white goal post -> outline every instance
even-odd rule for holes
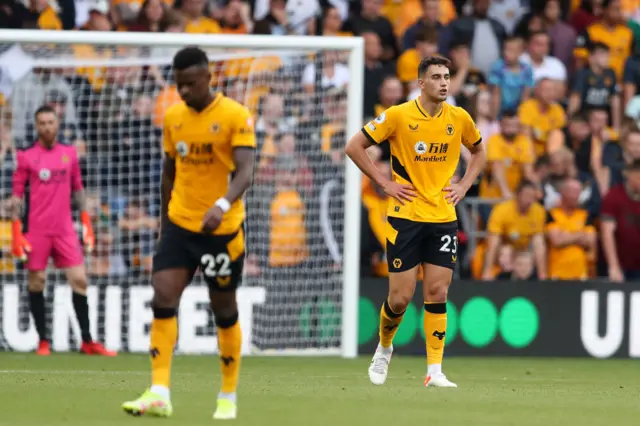
[[[362,37],[348,37],[254,36],[250,35],[204,35],[173,33],[148,33],[14,30],[0,30],[0,93],[4,90],[5,105],[11,105],[12,97],[24,97],[16,102],[30,101],[31,96],[12,91],[20,80],[11,80],[11,74],[20,71],[22,64],[2,62],[3,54],[10,50],[10,46],[21,46],[20,56],[29,57],[31,69],[50,68],[56,70],[53,74],[69,78],[69,69],[77,70],[83,67],[115,67],[167,65],[167,58],[143,57],[119,57],[111,59],[73,56],[70,52],[72,46],[77,45],[97,47],[101,46],[148,49],[165,48],[165,52],[193,44],[206,50],[211,57],[213,51],[218,52],[223,60],[231,60],[238,56],[255,58],[270,55],[293,58],[304,66],[310,64],[320,64],[317,53],[332,51],[341,53],[338,62],[342,61],[348,70],[348,83],[341,88],[346,98],[344,134],[340,142],[330,142],[335,150],[342,149],[347,138],[361,130],[363,123],[363,101],[364,47]],[[339,313],[339,318],[335,322],[336,334],[329,338],[301,337],[291,324],[303,321],[296,317],[301,313],[280,309],[262,312],[260,318],[272,321],[274,328],[262,337],[253,337],[259,340],[257,345],[249,338],[243,342],[243,353],[286,355],[340,355],[347,358],[357,357],[358,348],[358,317],[360,270],[361,173],[349,159],[345,157],[339,189],[342,193],[341,231],[336,233],[342,236],[333,249],[333,260],[327,255],[316,261],[312,257],[318,250],[311,248],[307,268],[302,274],[294,268],[287,269],[289,274],[280,290],[273,286],[279,279],[277,274],[271,276],[272,288],[292,296],[310,296],[318,288],[327,293]],[[103,288],[92,290],[89,295],[93,307],[92,318],[94,333],[109,346],[122,350],[137,351],[146,351],[149,315],[148,296],[148,271],[139,272],[138,279],[147,284],[129,288],[112,285],[118,282],[126,282],[127,278],[104,278]],[[27,319],[25,273],[19,269],[14,271],[5,269],[0,276],[0,350],[32,350],[37,342],[35,332]],[[77,328],[70,305],[69,292],[59,275],[54,275],[55,285],[48,292],[48,305],[53,305],[48,312],[49,329],[52,336],[54,349],[68,350],[77,345]],[[183,301],[180,308],[180,328],[189,323],[193,330],[185,331],[186,337],[180,336],[178,350],[194,353],[205,353],[215,349],[215,339],[210,335],[197,342],[187,342],[189,335],[203,335],[202,328],[207,328],[202,306],[208,301],[204,286],[188,289],[187,302]],[[269,298],[269,287],[261,293],[253,291],[266,276],[256,273],[253,287],[242,287],[238,295],[241,321],[262,321],[250,312],[258,304]],[[117,160],[105,160],[108,167],[117,172],[105,172],[108,179],[125,180],[121,185],[132,185],[128,179],[143,173],[151,173],[146,170],[120,169]],[[99,155],[112,156],[120,140],[132,137],[129,133],[118,133],[97,136],[104,149],[98,147]],[[316,200],[321,192],[317,182],[310,178],[310,200],[301,195],[302,201],[307,204],[307,210],[312,209],[314,219],[304,219],[316,222],[315,216],[326,206]],[[309,278],[315,269],[328,271],[331,266],[340,280],[332,291],[307,281],[328,279],[328,272]],[[269,232],[267,221],[256,226],[261,233],[256,240],[265,253],[261,263],[270,265],[269,248]],[[321,162],[327,161],[328,155],[309,158],[309,168],[313,170],[316,176],[323,174],[329,177],[330,172],[323,168]],[[128,305],[137,304],[126,317],[121,317],[124,302],[111,306],[109,301],[120,300],[125,292]],[[312,307],[309,322],[335,321],[329,317],[324,318],[320,308]],[[305,302],[303,297],[292,297],[275,303],[298,307]],[[88,95],[92,110],[100,110],[99,98],[89,88]],[[301,138],[307,143],[314,141],[321,143],[314,131],[306,130]],[[87,114],[92,125],[100,130],[104,116]],[[313,120],[322,121],[323,108],[313,108],[307,105],[307,114],[317,114]],[[257,190],[262,191],[260,201],[271,200],[265,185],[256,183]],[[320,100],[332,108],[333,94],[322,94]],[[323,75],[316,71],[315,85],[324,85]],[[131,107],[133,100],[120,100],[122,110]],[[46,48],[50,54],[40,55],[38,48],[30,49],[29,46]],[[23,126],[32,119],[27,117],[17,117]],[[120,336],[121,327],[128,327],[128,336]],[[274,74],[273,81],[266,77],[266,83],[275,85],[278,77]],[[251,254],[251,238],[247,238],[247,253]],[[16,124],[16,114],[24,112],[13,109],[13,123]],[[104,185],[102,180],[98,180],[97,187],[102,190]],[[252,324],[242,324],[251,333]],[[152,184],[142,191],[156,190]],[[252,85],[250,69],[249,78],[244,84]],[[34,96],[43,100],[46,94],[42,93]],[[320,223],[317,227],[319,234],[325,224]],[[97,226],[96,233],[99,240],[101,228]],[[53,89],[54,96],[65,96]],[[310,336],[325,332],[310,331]],[[88,168],[103,166],[89,163]],[[213,349],[203,346],[212,342]],[[288,131],[280,129],[279,137]],[[116,205],[116,201],[110,198],[109,203]],[[154,177],[159,177],[154,165]],[[274,185],[280,185],[276,176]],[[146,194],[137,194],[140,199]],[[6,188],[2,196],[7,197]],[[279,337],[281,333],[290,337]],[[249,213],[247,222],[252,221]],[[20,129],[13,128],[14,134]],[[161,145],[153,149],[161,150]],[[312,234],[307,239],[315,239]],[[185,303],[191,304],[185,309]],[[259,204],[264,207],[270,204]]]

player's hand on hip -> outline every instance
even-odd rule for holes
[[[91,220],[88,212],[81,212],[82,234],[82,238],[85,249],[87,253],[91,253],[95,246],[95,236],[94,232],[92,228]]]
[[[389,196],[399,201],[403,206],[407,202],[411,202],[417,195],[415,188],[411,185],[402,184],[392,181],[388,181],[383,187],[385,193]]]
[[[210,233],[216,230],[219,226],[222,220],[224,213],[219,206],[212,206],[206,213],[203,220],[202,227],[202,232],[206,233]]]
[[[442,190],[447,193],[444,198],[450,204],[456,205],[463,199],[469,189],[458,183],[452,183]]]

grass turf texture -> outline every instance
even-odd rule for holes
[[[516,426],[628,426],[640,424],[640,363],[632,360],[616,360],[457,358],[446,359],[445,367],[450,379],[458,383],[459,389],[426,389],[422,387],[424,358],[398,356],[393,359],[387,383],[379,388],[370,384],[367,376],[368,358],[345,360],[334,358],[284,358],[256,357],[244,359],[240,382],[238,419],[230,424],[241,425],[307,426],[346,425],[395,425],[426,424],[440,426],[459,425]],[[29,354],[0,353],[0,426],[81,425],[106,426],[163,424],[196,426],[216,424],[211,418],[219,384],[218,361],[215,357],[179,356],[175,358],[172,391],[174,415],[168,419],[128,417],[119,407],[122,402],[136,397],[149,385],[148,358],[141,355],[124,355],[111,359],[65,354],[42,358]]]

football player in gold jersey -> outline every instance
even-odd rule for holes
[[[163,143],[165,154],[162,179],[161,235],[153,261],[152,285],[154,290],[152,302],[153,316],[150,347],[152,374],[151,387],[139,399],[123,403],[123,410],[134,415],[148,414],[168,418],[172,413],[169,389],[172,356],[177,340],[178,328],[176,314],[182,292],[191,281],[197,269],[201,269],[209,288],[210,300],[217,328],[222,383],[214,419],[234,419],[236,415],[236,396],[242,340],[235,291],[242,274],[244,255],[243,223],[245,214],[242,196],[251,183],[256,143],[251,115],[247,108],[220,93],[211,92],[208,58],[205,52],[195,47],[187,47],[176,53],[173,62],[174,76],[182,102],[168,109],[164,118]]]
[[[446,307],[447,295],[457,257],[457,226],[455,206],[464,196],[485,166],[486,158],[480,134],[468,112],[446,103],[450,84],[450,60],[439,56],[428,56],[419,63],[418,74],[421,96],[417,99],[388,109],[368,124],[348,142],[345,152],[364,173],[390,196],[386,229],[389,276],[389,296],[381,308],[380,342],[369,368],[369,376],[372,383],[380,385],[385,382],[393,349],[392,340],[402,320],[404,313],[414,294],[419,266],[423,267],[424,329],[426,337],[427,369],[424,386],[456,387],[441,371],[447,323]],[[387,140],[390,144],[391,154],[392,180],[380,172],[369,159],[366,148]],[[460,155],[461,145],[465,145],[472,153],[465,176],[457,183],[451,183]]]

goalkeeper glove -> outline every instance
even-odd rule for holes
[[[95,246],[95,236],[93,231],[89,214],[85,211],[83,211],[80,217],[82,225],[82,237],[83,243],[87,252],[90,253],[92,252]]]
[[[14,220],[12,223],[12,255],[17,258],[22,262],[27,261],[27,254],[31,252],[32,247],[22,233],[22,224],[20,220]]]

